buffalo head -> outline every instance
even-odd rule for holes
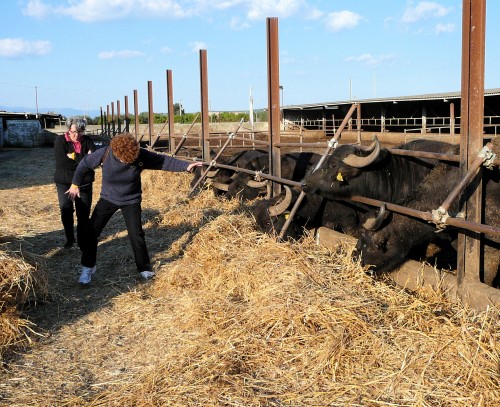
[[[366,147],[350,145],[343,145],[334,150],[326,159],[322,166],[313,172],[309,173],[302,181],[302,190],[307,193],[318,193],[330,199],[343,198],[347,198],[352,195],[351,186],[351,181],[359,176],[371,165],[379,161],[385,157],[387,150],[381,148],[380,144],[376,136],[371,145]]]

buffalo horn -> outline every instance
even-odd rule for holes
[[[268,180],[260,181],[250,180],[246,183],[248,187],[255,188],[260,188],[264,187],[268,184]]]
[[[272,196],[272,187],[271,183],[268,183],[266,187],[266,192],[265,199],[270,199]]]
[[[228,192],[229,185],[224,183],[216,182],[212,182],[212,187],[222,191]]]
[[[270,206],[268,210],[270,216],[277,216],[283,213],[289,206],[291,202],[292,198],[292,193],[290,187],[286,185],[284,185],[285,192],[285,196],[283,200],[275,205],[274,206]]]
[[[371,217],[366,220],[363,224],[362,226],[366,229],[371,231],[375,231],[379,229],[382,225],[382,224],[386,217],[386,205],[384,204],[382,205],[381,205],[377,214],[376,217]]]
[[[371,153],[367,156],[363,157],[352,154],[349,155],[342,160],[344,163],[352,167],[359,168],[363,168],[371,164],[376,161],[380,153],[381,149],[380,144],[377,138],[375,136],[374,140],[370,146],[366,148],[361,148],[361,149]]]
[[[207,178],[212,178],[218,173],[219,169],[217,169],[209,171],[206,175]]]

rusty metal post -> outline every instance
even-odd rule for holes
[[[120,108],[120,101],[118,100],[116,101],[117,111],[117,129],[118,133],[121,133],[122,129],[121,128],[121,121],[120,117],[121,113]]]
[[[455,141],[455,114],[454,103],[450,103],[450,127],[451,143],[454,143]]]
[[[134,132],[135,138],[137,141],[138,137],[139,122],[138,101],[138,91],[136,90],[133,91],[134,99]]]
[[[485,33],[486,0],[463,0],[462,15],[462,64],[461,87],[461,134],[460,171],[462,176],[466,175],[478,152],[482,147],[483,137],[484,93]],[[481,234],[471,232],[466,235],[461,233],[458,240],[458,273],[457,277],[459,288],[465,280],[479,282],[480,270]],[[464,194],[461,203],[466,211],[466,220],[481,223],[482,185],[481,178],[482,170],[478,174]],[[466,196],[470,196],[467,202],[464,202]]]
[[[361,103],[358,103],[357,108],[357,140],[358,144],[361,144]]]
[[[269,139],[269,173],[274,176],[281,177],[280,154],[280,149],[274,146],[276,143],[280,143],[280,103],[279,94],[280,90],[279,67],[279,52],[278,29],[278,18],[266,18],[267,32],[267,62],[268,84],[268,117]],[[273,194],[279,194],[281,185],[273,182]]]
[[[166,70],[167,94],[167,98],[168,130],[168,150],[171,154],[173,151],[172,138],[174,134],[175,113],[174,109],[173,98],[173,87],[172,82],[173,84],[172,70]]]
[[[116,134],[115,117],[114,102],[111,102],[111,118],[112,128],[113,138]]]
[[[149,134],[149,145],[151,148],[152,144],[152,140],[154,129],[154,118],[153,97],[153,92],[152,81],[148,81],[148,112]]]
[[[207,55],[207,50],[202,49],[200,52],[200,82],[201,104],[201,136],[202,160],[209,160],[210,151],[208,139],[210,130],[209,123],[209,109],[208,86],[208,78]]]
[[[124,97],[125,119],[125,132],[129,133],[128,132],[130,131],[129,128],[130,121],[129,108],[128,96],[126,94]]]
[[[104,132],[104,122],[103,109],[101,105],[100,110],[100,117],[101,121],[100,119],[101,129],[101,134],[105,133]]]
[[[110,116],[110,106],[108,105],[106,106],[107,110],[106,116],[107,126],[107,132],[109,137],[111,137],[111,125],[109,120]]]

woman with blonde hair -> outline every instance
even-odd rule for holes
[[[191,172],[195,166],[201,166],[202,162],[194,162],[190,163],[167,155],[156,153],[140,147],[138,141],[128,133],[121,133],[112,139],[109,147],[98,150],[81,161],[76,170],[71,187],[66,191],[71,200],[79,196],[79,187],[87,175],[102,163],[102,184],[100,198],[93,211],[85,241],[82,247],[82,271],[78,282],[83,285],[89,284],[92,276],[96,270],[96,262],[98,239],[103,229],[116,211],[121,210],[125,222],[137,269],[141,279],[147,280],[155,276],[151,268],[150,260],[141,221],[141,201],[142,197],[141,180],[141,173],[142,169],[160,170],[176,172],[186,171]]]

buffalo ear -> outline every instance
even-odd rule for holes
[[[388,233],[380,232],[374,234],[373,239],[374,244],[380,249],[381,249],[385,251],[389,237],[387,234]]]

